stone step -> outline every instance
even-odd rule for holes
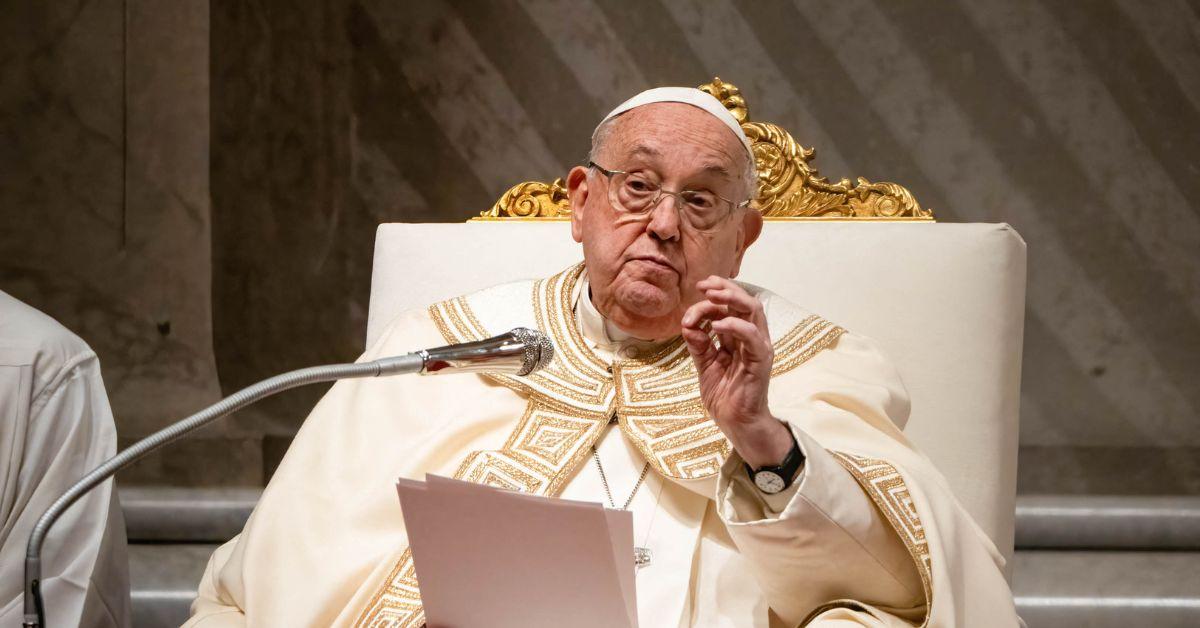
[[[131,592],[133,612],[132,625],[136,628],[177,628],[189,617],[191,604],[195,597],[198,585],[211,555],[218,545],[214,544],[146,544],[134,543],[129,546]]]
[[[1021,551],[1015,553],[1014,593],[1020,613],[1031,628],[1087,626],[1097,628],[1151,625],[1161,628],[1200,626],[1200,552],[1070,551]],[[216,544],[135,544],[130,546],[134,625],[138,628],[176,627],[186,619],[198,582]]]
[[[1120,496],[1024,495],[1017,498],[1016,547],[1020,549],[1109,549],[1200,550],[1200,496],[1168,496],[1164,497]],[[121,487],[119,491],[130,541],[221,543],[239,533],[261,494],[261,489]]]
[[[129,542],[222,543],[240,533],[262,492],[261,488],[193,488],[122,486],[117,490],[125,519]]]
[[[1107,628],[1120,626],[1191,627],[1200,626],[1200,552],[1082,551],[1060,551],[1023,550],[1015,552],[1013,589],[1020,614],[1031,628],[1049,626],[1066,628],[1075,627]]]
[[[1101,549],[1200,550],[1200,496],[1106,496],[1084,495],[1022,495],[1017,498],[1016,519],[1016,547],[1023,549]]]

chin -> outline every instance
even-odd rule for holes
[[[679,303],[679,295],[672,290],[665,290],[655,285],[640,281],[621,288],[616,295],[618,304],[628,315],[643,319],[651,319],[660,318],[671,314],[676,310]]]

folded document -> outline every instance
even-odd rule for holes
[[[602,504],[539,497],[428,474],[425,482],[401,479],[397,486],[428,628],[497,628],[543,626],[571,626],[581,628],[637,628],[632,514],[603,508]]]

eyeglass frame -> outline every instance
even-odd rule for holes
[[[676,212],[682,211],[683,206],[689,204],[680,196],[686,192],[700,192],[697,190],[690,190],[670,191],[658,185],[658,194],[652,201],[644,212],[631,212],[613,198],[613,193],[611,189],[613,175],[630,175],[630,171],[607,169],[592,161],[588,160],[587,167],[596,169],[606,176],[609,189],[609,201],[617,206],[618,210],[625,214],[637,216],[649,216],[658,206],[666,195],[675,197]],[[715,192],[707,191],[719,199],[727,203],[729,208],[726,214],[710,228],[714,228],[726,220],[737,209],[741,209],[749,206],[753,199],[748,199],[738,203]]]

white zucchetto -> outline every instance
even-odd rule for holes
[[[669,102],[676,102],[688,104],[703,110],[719,120],[731,130],[741,142],[749,157],[752,171],[755,164],[751,144],[737,120],[727,108],[716,98],[710,94],[695,88],[683,87],[658,87],[641,92],[617,106],[598,124],[592,135],[593,142],[600,128],[608,121],[635,108],[654,103]]]

